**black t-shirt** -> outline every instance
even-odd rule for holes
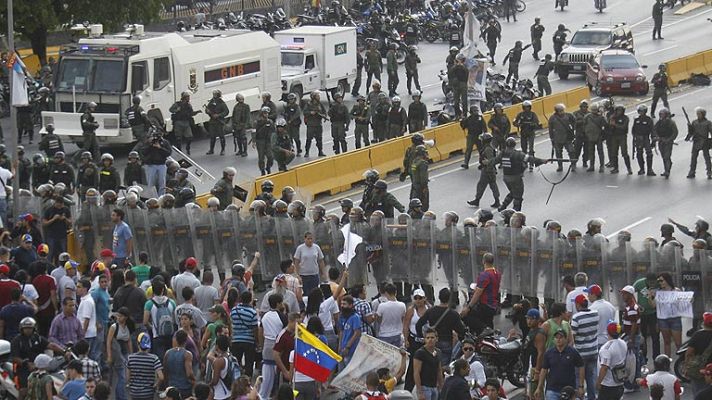
[[[689,347],[693,348],[697,356],[703,354],[712,341],[712,330],[702,330],[695,333],[690,340]],[[712,362],[712,354],[705,363],[705,364]]]
[[[438,334],[438,341],[450,342],[452,339],[454,330],[461,338],[464,336],[465,327],[458,313],[452,309],[439,306],[429,308],[416,325],[418,332],[422,332],[422,328],[427,321],[430,327],[434,327]],[[444,312],[448,313],[438,324],[438,321],[443,313]]]
[[[416,351],[414,355],[414,359],[420,360],[422,363],[420,377],[421,375],[421,385],[429,387],[437,387],[437,376],[440,363],[439,354],[439,350],[435,347],[435,354],[429,352],[425,347],[422,347]]]
[[[707,387],[697,394],[694,398],[694,400],[705,400],[712,399],[712,386],[707,386]]]
[[[57,220],[52,223],[45,228],[46,236],[51,236],[55,237],[66,236],[67,232],[70,227],[67,221]],[[71,218],[71,214],[70,210],[66,207],[58,208],[53,206],[47,209],[43,217],[48,220],[52,219],[56,215],[63,215],[68,218]]]

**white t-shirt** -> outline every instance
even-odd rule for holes
[[[612,369],[615,367],[620,365],[625,362],[627,351],[627,344],[621,339],[610,339],[600,350],[598,359],[599,369],[601,365],[605,365],[609,368],[602,382],[602,386],[616,387],[624,385],[615,381],[612,375]]]
[[[198,288],[201,284],[200,280],[198,280],[192,272],[186,270],[186,271],[181,274],[177,275],[172,278],[171,287],[173,288],[175,296],[176,304],[179,305],[183,303],[184,299],[182,295],[182,289],[185,287],[190,287],[194,289]]]
[[[332,295],[320,304],[319,311],[319,317],[324,327],[325,331],[334,331],[333,322],[333,315],[340,313],[339,308]]]
[[[297,382],[310,382],[314,381],[314,379],[301,373],[297,371],[295,371],[294,377],[294,381]],[[294,350],[291,350],[289,356],[289,361],[293,366],[294,360]]]
[[[599,315],[598,330],[597,339],[599,348],[605,344],[608,340],[607,331],[607,326],[610,321],[617,321],[618,313],[615,307],[610,302],[600,299],[593,302],[588,309],[597,311]]]
[[[97,336],[96,319],[95,303],[93,299],[90,294],[88,294],[81,298],[77,313],[77,317],[82,325],[83,326],[85,320],[89,319],[88,327],[85,333],[85,338],[94,338]]]
[[[12,172],[4,168],[0,167],[0,179],[5,186],[5,187],[9,187],[8,184],[8,180],[12,178]],[[5,199],[6,197],[6,190],[0,184],[0,199]]]
[[[580,286],[575,288],[570,292],[566,296],[566,310],[569,314],[573,314],[576,312],[575,299],[579,294],[586,294],[586,290],[587,290],[586,286]]]
[[[406,311],[406,307],[403,302],[389,300],[380,304],[376,312],[381,319],[378,337],[394,337],[402,334],[403,326],[403,321]]]
[[[284,327],[283,323],[279,316],[278,312],[271,310],[262,316],[261,323],[265,339],[275,341],[277,337]]]
[[[21,285],[23,291],[22,294],[29,300],[35,303],[39,296],[39,295],[34,285],[30,284],[24,284],[26,285]]]
[[[674,375],[665,371],[657,371],[646,376],[643,380],[643,386],[649,388],[656,384],[662,385],[664,389],[662,400],[675,400],[675,395],[682,393],[680,380]]]

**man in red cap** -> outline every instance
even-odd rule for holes
[[[584,363],[587,395],[587,400],[596,400],[596,393],[595,388],[597,368],[597,356],[598,352],[597,331],[599,320],[599,316],[597,311],[589,309],[589,301],[585,294],[579,294],[574,299],[576,310],[572,317],[570,322],[571,328],[574,338],[574,347],[579,353],[583,359]]]
[[[11,302],[11,298],[10,294],[12,289],[15,288],[20,289],[20,285],[16,280],[9,279],[10,269],[7,264],[2,264],[0,267],[0,309]]]
[[[194,289],[198,288],[201,284],[200,280],[194,275],[198,265],[197,259],[193,257],[188,257],[185,261],[185,271],[182,273],[175,276],[171,279],[171,286],[174,292],[177,305],[181,305],[185,301],[182,294],[182,289],[185,287],[190,287]]]
[[[628,346],[634,353],[639,367],[641,363],[640,354],[640,346],[642,338],[640,334],[641,310],[637,303],[635,295],[635,288],[631,285],[625,285],[620,291],[625,307],[623,315],[623,330],[626,335],[626,342]],[[626,393],[633,392],[639,390],[637,383],[625,383],[625,389]],[[638,368],[636,374],[636,378],[640,378],[640,368]]]
[[[703,329],[695,332],[689,342],[687,350],[685,354],[685,361],[688,378],[690,378],[692,385],[692,392],[696,395],[704,389],[708,385],[706,376],[702,374],[698,374],[694,365],[706,365],[712,362],[712,312],[704,312],[702,320]],[[700,358],[704,357],[707,356],[706,360]]]
[[[598,362],[600,366],[596,386],[599,400],[619,400],[623,395],[624,389],[623,382],[615,379],[612,370],[620,365],[625,363],[627,352],[627,343],[618,337],[623,333],[620,326],[617,322],[612,322],[607,325],[606,331],[609,339],[604,346],[601,347],[598,357]]]
[[[54,267],[48,258],[50,252],[48,244],[41,243],[36,247],[37,259],[28,265],[28,272],[33,279],[39,275],[43,273],[49,273]]]
[[[597,332],[598,332],[597,340],[599,349],[609,340],[606,332],[607,324],[611,321],[617,321],[618,311],[610,302],[602,298],[602,290],[600,286],[596,284],[589,286],[588,290],[589,308],[598,312],[599,316],[599,320]]]
[[[706,387],[699,392],[695,396],[694,400],[706,400],[712,398],[712,363],[708,363],[705,368],[699,371],[703,376]]]

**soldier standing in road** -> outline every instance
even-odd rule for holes
[[[480,140],[482,147],[479,160],[480,178],[477,184],[476,194],[475,199],[467,202],[468,205],[479,207],[479,202],[488,186],[490,187],[495,201],[490,207],[497,208],[500,206],[499,198],[500,194],[496,180],[497,170],[495,162],[498,153],[495,146],[492,142],[492,135],[486,132],[480,135]]]
[[[316,146],[318,150],[318,156],[322,157],[326,155],[323,153],[322,138],[323,130],[322,121],[327,119],[325,107],[320,103],[320,95],[318,91],[313,91],[310,96],[311,100],[306,104],[303,112],[305,123],[307,130],[306,134],[305,155],[308,159],[312,140],[316,140]]]
[[[421,87],[419,81],[418,73],[417,64],[421,63],[421,60],[417,53],[417,46],[411,44],[408,48],[408,52],[405,59],[405,65],[407,81],[407,87],[409,95],[412,94],[411,87],[412,89],[412,82],[414,82],[416,90],[419,92],[421,91]]]
[[[98,188],[101,193],[111,190],[118,192],[121,185],[121,181],[119,172],[113,164],[114,160],[113,154],[105,153],[101,157],[101,162],[102,166],[99,172],[99,184]]]
[[[489,51],[489,55],[493,66],[496,65],[495,59],[495,55],[497,47],[498,42],[501,42],[501,32],[498,26],[497,27],[496,19],[492,18],[489,22],[488,26],[483,30],[480,36],[484,39],[487,45]]]
[[[542,95],[546,96],[551,95],[552,91],[548,76],[551,71],[555,69],[555,63],[551,61],[552,57],[550,54],[546,54],[544,60],[542,60],[536,72],[534,77],[537,83],[538,90]]]
[[[669,109],[668,99],[667,95],[670,90],[668,83],[668,77],[665,64],[659,64],[659,71],[655,73],[651,80],[654,88],[653,93],[651,108],[651,116],[655,116],[655,111],[658,101],[661,99],[665,108]]]
[[[534,19],[534,24],[530,28],[530,32],[531,42],[533,50],[533,57],[535,60],[539,60],[538,54],[542,47],[542,42],[543,32],[545,31],[545,27],[540,23],[541,19],[539,16]]]
[[[262,103],[261,107],[268,107],[270,108],[269,119],[271,119],[273,123],[274,122],[276,121],[277,115],[277,108],[276,104],[272,101],[270,92],[265,91],[261,95]]]
[[[519,79],[519,65],[523,51],[530,47],[531,43],[523,47],[522,41],[516,41],[514,47],[510,49],[507,55],[504,59],[502,63],[504,66],[509,60],[508,73],[506,79],[506,83],[509,84],[510,78],[513,77],[515,84]]]
[[[588,160],[588,152],[585,143],[584,120],[585,116],[589,113],[588,107],[589,105],[587,100],[582,100],[579,105],[579,109],[573,112],[576,123],[575,128],[575,135],[573,145],[574,158],[578,159],[582,159],[582,164],[584,168],[587,168]]]
[[[424,136],[420,133],[416,132],[411,135],[411,146],[406,149],[403,160],[403,168],[401,173],[399,176],[399,180],[403,183],[410,172],[411,168],[411,164],[415,156],[415,151],[417,147],[424,144]]]
[[[656,0],[652,8],[652,17],[654,25],[652,32],[652,40],[660,39],[662,40],[661,32],[663,20],[663,11],[664,5],[662,0]],[[655,37],[657,32],[657,38]]]
[[[375,80],[380,82],[381,78],[382,65],[382,61],[381,54],[377,47],[378,46],[377,42],[375,43],[372,42],[369,46],[369,49],[366,53],[366,65],[367,79],[366,84],[367,88],[371,87],[372,78],[375,78]]]
[[[516,6],[517,0],[504,0],[504,9],[507,22],[510,22],[510,16],[512,17],[514,22],[517,22],[517,18],[516,15],[517,11]]]
[[[456,57],[456,62],[454,66],[448,70],[448,79],[453,92],[455,113],[458,118],[467,116],[467,104],[468,106],[467,92],[469,72],[464,64],[466,59],[465,55],[459,52]]]
[[[233,180],[236,174],[236,169],[232,167],[225,167],[222,174],[222,178],[216,182],[214,186],[210,191],[213,196],[219,200],[218,210],[223,210],[230,204],[232,204],[233,190]],[[265,118],[269,118],[266,115]],[[268,112],[263,114],[268,114]]]
[[[335,94],[334,97],[335,102],[328,111],[328,115],[331,121],[331,134],[333,141],[333,146],[334,154],[339,154],[347,151],[346,134],[350,124],[350,116],[349,111],[343,103],[343,97],[339,94]]]
[[[386,55],[387,68],[388,80],[388,84],[389,96],[397,96],[397,88],[399,83],[398,70],[398,65],[396,53],[397,46],[396,43],[391,43],[388,51]]]
[[[483,117],[480,113],[479,106],[473,105],[470,109],[471,115],[459,122],[462,129],[467,129],[466,144],[464,159],[461,167],[465,169],[469,169],[469,163],[473,149],[473,146],[477,146],[478,150],[480,149],[479,137],[482,133],[487,132],[487,126]]]
[[[375,182],[373,189],[373,193],[371,197],[364,207],[365,216],[369,216],[376,210],[383,212],[385,218],[394,218],[394,208],[398,210],[401,214],[405,212],[405,208],[392,194],[387,191],[388,187],[387,183],[381,179]]]
[[[258,155],[258,166],[262,175],[270,174],[273,161],[272,152],[270,148],[270,143],[272,135],[275,129],[274,123],[269,117],[270,111],[269,107],[266,106],[261,108],[260,114],[255,124],[255,130],[252,139],[252,146],[257,149]]]
[[[637,107],[638,117],[634,119],[632,128],[633,142],[634,150],[636,154],[639,167],[638,175],[642,175],[646,174],[645,166],[647,161],[647,176],[656,176],[652,168],[653,155],[651,143],[651,139],[654,123],[653,119],[647,115],[647,106],[642,104]],[[645,151],[645,162],[643,157]]]
[[[232,124],[234,139],[237,149],[236,155],[239,155],[243,157],[247,157],[247,142],[246,129],[252,127],[250,106],[246,103],[243,95],[239,93],[236,96],[236,103],[233,109],[232,118]]]
[[[388,96],[381,91],[378,95],[378,102],[372,112],[372,124],[374,136],[372,142],[375,143],[384,141],[386,138],[388,127],[388,117],[390,109],[390,104],[388,100]]]
[[[541,127],[537,115],[532,110],[532,101],[526,100],[522,102],[522,111],[517,114],[513,123],[514,126],[519,128],[519,132],[521,143],[522,151],[530,156],[534,156],[534,141],[536,129]],[[530,165],[529,169],[532,170],[534,166]]]
[[[695,110],[697,119],[691,122],[688,126],[688,134],[685,140],[693,142],[691,153],[690,169],[687,178],[695,178],[698,157],[700,150],[702,152],[706,167],[707,174],[707,178],[712,180],[712,164],[710,158],[710,146],[712,139],[712,122],[706,118],[706,110],[698,106]]]
[[[99,159],[99,145],[96,136],[96,130],[99,126],[99,123],[94,119],[93,113],[96,109],[97,105],[95,102],[90,102],[87,106],[86,110],[82,115],[80,119],[83,135],[83,149],[91,153],[93,159]]]
[[[39,150],[44,151],[47,157],[53,157],[56,152],[60,151],[64,151],[63,144],[59,136],[54,133],[54,124],[46,124],[46,134],[42,138],[39,144]]]
[[[660,175],[668,179],[669,177],[672,164],[671,157],[673,146],[678,134],[678,129],[667,108],[662,108],[659,112],[659,120],[655,123],[653,131],[653,143],[657,142],[661,157],[663,158],[664,172]]]
[[[276,131],[272,134],[271,141],[271,148],[274,160],[277,162],[279,171],[287,171],[287,165],[294,159],[295,155],[292,145],[292,140],[287,129],[287,122],[284,118],[279,117],[276,122]]]
[[[365,96],[359,95],[357,100],[357,104],[354,105],[351,110],[351,116],[354,121],[355,125],[354,133],[355,147],[357,149],[361,148],[361,143],[363,139],[363,146],[370,146],[369,135],[369,116],[370,112],[369,108],[366,104]]]
[[[287,97],[287,102],[284,107],[283,115],[287,123],[287,130],[290,137],[293,141],[297,150],[297,156],[300,156],[302,152],[300,136],[301,116],[302,116],[301,109],[298,103],[297,95],[293,93],[289,93]]]
[[[406,111],[401,105],[401,100],[398,96],[394,96],[391,100],[391,107],[388,113],[388,130],[387,139],[390,139],[404,135],[406,133],[408,125],[408,119]]]
[[[514,211],[521,211],[523,201],[524,185],[522,175],[528,164],[541,165],[548,161],[528,155],[521,151],[515,149],[516,141],[512,136],[506,140],[506,146],[505,150],[495,157],[494,164],[502,163],[503,171],[503,180],[509,192],[502,203],[498,208],[500,212],[507,208],[512,201]]]
[[[193,118],[196,114],[202,112],[198,110],[194,112],[190,103],[190,97],[191,93],[188,90],[181,93],[181,99],[172,105],[169,110],[173,124],[174,133],[177,143],[177,148],[181,150],[182,143],[185,142],[187,155],[192,154],[190,149],[193,136],[191,126]]]
[[[493,140],[492,146],[500,151],[504,150],[506,137],[509,137],[511,130],[511,124],[508,117],[504,112],[502,103],[497,103],[493,107],[494,111],[487,125],[492,132]]]
[[[600,167],[598,172],[600,173],[604,172],[604,166],[605,162],[603,146],[603,141],[604,131],[607,126],[606,118],[601,114],[601,110],[599,104],[593,104],[590,108],[590,113],[584,117],[584,131],[587,151],[589,156],[588,172],[593,172],[595,167],[596,150],[598,153]]]
[[[210,145],[209,150],[205,155],[210,155],[214,154],[214,149],[216,141],[219,137],[221,148],[220,156],[224,155],[225,151],[225,136],[224,127],[225,123],[224,119],[229,114],[229,110],[226,104],[221,97],[222,95],[221,91],[216,88],[213,92],[213,96],[206,106],[206,112],[209,118],[207,129],[210,136]]]
[[[124,113],[130,126],[135,139],[140,142],[144,141],[146,134],[146,127],[148,124],[146,113],[140,105],[142,99],[138,94],[132,97],[132,106],[126,109]]]
[[[410,200],[415,199],[420,199],[422,210],[427,211],[429,207],[429,191],[428,184],[429,180],[428,175],[428,153],[426,147],[422,144],[415,147],[414,156],[410,164],[410,168],[409,172],[411,180]]]
[[[629,119],[625,114],[625,108],[621,105],[616,105],[614,113],[608,121],[608,125],[610,129],[610,134],[608,138],[611,144],[611,151],[610,160],[612,164],[611,174],[619,173],[618,153],[619,148],[627,169],[628,175],[632,175],[632,172],[629,153],[628,154],[627,138],[629,127]]]
[[[74,193],[75,183],[75,176],[73,168],[65,162],[65,153],[61,151],[54,154],[54,161],[52,164],[50,175],[50,180],[56,185],[59,183],[64,183],[66,187],[66,193],[70,194]]]
[[[570,114],[566,112],[564,104],[556,104],[554,108],[555,112],[549,119],[548,123],[549,127],[549,134],[555,153],[556,158],[561,159],[563,156],[563,149],[566,149],[569,158],[573,158],[573,151],[572,144],[574,136],[575,118]],[[557,172],[563,171],[563,163],[559,159],[558,164]],[[572,160],[572,170],[575,170],[576,164]]]
[[[362,53],[364,49],[362,45],[358,45],[356,55],[356,61],[357,68],[356,73],[356,77],[354,81],[351,93],[352,96],[355,97],[359,96],[359,91],[361,86],[362,80],[362,73],[364,66],[364,59]],[[368,85],[366,88],[368,92]]]
[[[565,26],[564,24],[559,24],[557,30],[552,37],[553,41],[553,45],[555,54],[555,61],[558,61],[559,54],[563,51],[563,47],[566,43],[567,36],[567,32],[571,32]]]
[[[83,151],[80,156],[80,163],[77,171],[76,184],[77,192],[81,201],[84,201],[87,190],[91,188],[98,189],[99,185],[98,169],[92,160],[91,153],[87,151]]]
[[[413,102],[409,106],[408,113],[408,129],[411,134],[424,130],[428,124],[428,113],[426,105],[421,100],[421,92],[417,89],[412,96]]]

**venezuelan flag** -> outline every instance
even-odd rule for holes
[[[336,353],[324,343],[314,335],[307,331],[306,327],[300,323],[297,327],[297,333],[294,363],[296,371],[312,378],[320,382],[326,382],[331,373],[342,359],[342,357]]]

